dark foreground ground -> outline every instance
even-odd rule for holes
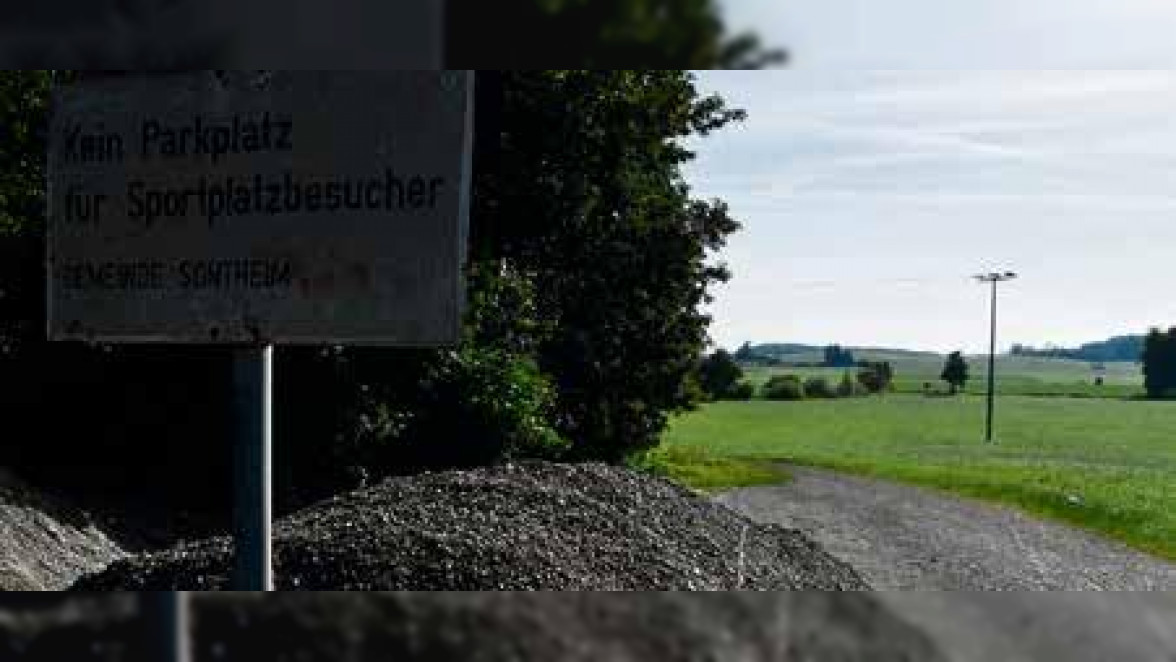
[[[353,593],[193,594],[194,662],[360,662],[464,660],[487,662],[634,662],[652,660],[671,662],[762,662],[822,661],[937,662],[945,659],[927,636],[893,616],[867,592],[699,592],[616,593],[596,592],[532,593]],[[0,659],[24,662],[59,662],[66,660],[137,662],[147,659],[134,594],[99,597],[97,606],[68,612],[59,607],[14,613],[0,605]],[[111,609],[109,600],[123,601]]]

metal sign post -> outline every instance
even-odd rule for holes
[[[146,636],[150,638],[149,659],[161,662],[191,662],[189,604],[187,592],[168,591],[170,592],[145,592],[141,594],[140,601],[141,618],[146,629]]]
[[[272,478],[271,467],[272,417],[272,371],[274,348],[271,343],[258,346],[236,349],[234,357],[234,406],[236,417],[235,459],[234,466],[237,473],[235,484],[235,563],[233,584],[237,590],[273,591],[271,531],[272,524],[271,509]]]

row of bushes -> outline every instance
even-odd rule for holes
[[[812,377],[804,379],[796,375],[786,374],[772,376],[764,386],[764,397],[771,400],[833,399],[839,397],[849,397],[865,394],[865,389],[846,373],[841,381],[836,387],[823,377]]]
[[[829,399],[861,396],[885,392],[892,390],[892,373],[888,365],[878,364],[861,370],[854,374],[845,371],[839,384],[833,385],[826,377],[814,376],[806,378],[793,374],[781,374],[772,376],[758,393],[754,385],[747,381],[740,381],[728,388],[716,399],[737,400],[750,400],[759,395],[768,400],[791,401],[809,399]]]
[[[776,375],[770,378],[764,386],[763,394],[766,399],[775,400],[829,399],[864,396],[889,390],[889,382],[883,384],[865,370],[854,376],[846,372],[839,383],[834,386],[826,377],[815,376],[803,379],[799,376],[790,374]]]

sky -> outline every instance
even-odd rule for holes
[[[786,3],[729,0],[730,22],[761,25],[761,35],[792,50],[795,64],[782,71],[698,73],[699,86],[748,111],[749,119],[691,145],[700,156],[685,172],[696,197],[724,199],[744,226],[718,257],[732,269],[733,281],[716,289],[711,334],[718,345],[733,348],[745,341],[833,343],[935,350],[987,351],[989,289],[971,278],[980,272],[1013,270],[1020,277],[999,287],[998,347],[1017,343],[1070,345],[1176,324],[1176,70],[1176,57],[1176,1],[1117,0],[1117,14],[1104,1],[988,0],[949,15],[938,1],[792,0]],[[1118,35],[1112,44],[1084,47],[1078,42],[1105,31]]]

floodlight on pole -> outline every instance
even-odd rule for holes
[[[998,283],[1011,280],[1017,277],[1017,273],[1010,271],[982,274],[975,277],[979,282],[991,284],[990,340],[990,346],[988,367],[987,409],[985,442],[992,443],[992,435],[994,404],[996,333],[996,287]]]

